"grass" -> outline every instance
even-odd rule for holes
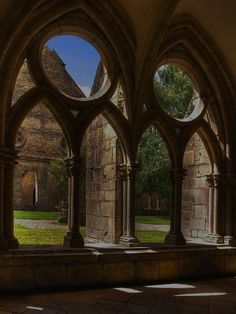
[[[165,238],[167,234],[166,232],[160,231],[151,231],[137,230],[136,232],[136,236],[138,240],[142,243],[153,243],[164,242]]]
[[[54,212],[36,211],[25,211],[15,210],[14,213],[14,218],[17,219],[23,219],[40,220],[57,220],[59,215],[59,213],[58,212]]]
[[[53,245],[62,245],[63,239],[66,233],[67,227],[60,229],[44,229],[28,228],[18,224],[15,227],[15,234],[20,244],[28,245],[31,244],[38,245],[42,244]],[[157,242],[163,242],[166,235],[166,233],[161,231],[136,231],[136,235],[140,242],[144,243]],[[84,237],[85,235],[85,231],[82,227],[81,232]]]
[[[42,244],[53,245],[61,245],[63,241],[64,236],[66,233],[67,227],[58,229],[48,229],[28,228],[19,224],[15,225],[15,234],[20,244],[31,244],[38,245]],[[57,220],[59,215],[58,212],[29,211],[14,211],[14,218],[19,219],[45,220]],[[139,241],[143,243],[148,243],[163,242],[166,236],[166,232],[160,231],[149,231],[137,230],[136,235]],[[136,216],[136,223],[151,224],[155,224],[166,225],[170,223],[169,217],[159,216]],[[84,237],[85,235],[85,230],[82,228],[81,232]]]
[[[53,245],[62,245],[63,241],[65,235],[67,230],[67,226],[64,227],[66,228],[51,229],[47,229],[29,228],[18,224],[14,226],[14,233],[20,244],[31,244],[38,245],[42,244]],[[81,232],[84,237],[85,235],[85,231],[81,228]]]
[[[25,211],[15,210],[14,213],[14,218],[17,219],[21,219],[42,220],[57,220],[59,216],[59,213],[57,212],[34,211]],[[170,218],[166,216],[149,216],[139,215],[141,216],[136,216],[135,219],[136,223],[145,224],[149,224],[166,225],[170,224]]]
[[[42,229],[28,228],[18,224],[16,226],[15,224],[15,229],[14,233],[20,244],[33,244],[37,245],[42,244],[57,245],[61,245],[63,241],[64,236],[66,232],[66,228],[64,229]]]
[[[146,216],[140,215],[135,217],[135,221],[136,223],[145,224],[150,224],[165,225],[169,225],[170,223],[170,218],[166,216]]]

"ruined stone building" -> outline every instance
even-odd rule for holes
[[[97,285],[146,282],[203,276],[236,275],[236,270],[236,131],[236,60],[235,21],[236,5],[234,0],[219,1],[191,0],[103,0],[97,1],[65,0],[1,0],[0,5],[0,96],[0,147],[0,289],[64,288]],[[135,180],[137,171],[136,156],[141,137],[150,125],[157,128],[166,145],[170,160],[171,188],[170,229],[163,244],[142,244],[136,236],[135,223]],[[13,211],[15,201],[19,209],[23,198],[30,208],[54,206],[57,196],[47,178],[45,187],[40,183],[48,169],[40,172],[54,153],[60,158],[64,155],[65,142],[62,135],[67,141],[68,203],[68,227],[63,239],[63,247],[21,247],[14,232]],[[83,37],[99,50],[105,69],[100,65],[98,72],[104,71],[102,80],[97,80],[91,96],[86,99],[65,72],[63,64],[57,67],[50,65],[59,62],[54,53],[42,48],[50,38],[68,34]],[[182,119],[177,119],[165,111],[160,100],[155,95],[153,83],[156,70],[166,64],[173,64],[184,70],[192,81],[200,97],[192,112]],[[82,187],[81,179],[84,168],[82,164],[83,142],[87,139],[87,175],[86,192],[87,237],[99,243],[93,244],[84,241],[84,232],[80,230],[82,215],[81,195]],[[50,119],[44,116],[48,109],[62,130]],[[19,182],[14,198],[14,180]],[[45,54],[49,56],[52,63],[47,65]],[[25,72],[25,79],[20,81],[19,76]],[[17,180],[14,176],[14,168],[19,174]],[[105,249],[99,240],[107,241]],[[44,141],[43,148],[39,147],[40,141]],[[31,149],[26,145],[32,141]],[[29,157],[33,165],[29,168]],[[45,146],[48,154],[45,160]],[[55,74],[56,67],[60,73]]]
[[[14,181],[14,209],[31,210],[47,210],[45,211],[55,210],[63,199],[60,191],[55,183],[55,179],[50,174],[50,165],[52,160],[63,160],[67,157],[68,151],[66,138],[60,126],[52,114],[45,105],[43,100],[31,110],[24,119],[17,134],[16,141],[16,149],[19,151],[17,164],[15,168]],[[55,51],[51,50],[47,47],[43,48],[43,63],[45,70],[52,81],[65,92],[75,97],[84,95],[80,89],[67,72],[62,61]],[[31,88],[35,86],[31,78],[27,64],[25,61],[18,75],[12,98],[12,105],[14,105],[19,98]]]

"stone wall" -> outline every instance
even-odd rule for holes
[[[206,180],[206,176],[210,173],[210,164],[208,155],[204,145],[200,138],[197,134],[194,134],[189,143],[186,150],[184,158],[184,168],[187,169],[187,176],[183,182],[182,205],[182,229],[183,233],[186,238],[198,238],[205,239],[208,231],[208,192],[209,194],[208,184]]]
[[[57,159],[63,159],[66,157],[67,149],[63,133],[59,125],[49,111],[43,104],[39,104],[28,114],[22,124],[17,137],[16,143],[16,147],[19,151],[19,156],[18,163],[15,168],[14,183],[14,209],[49,210],[54,210],[60,200],[60,191],[57,191],[54,184],[52,176],[49,176],[50,164],[51,161]],[[30,176],[25,176],[31,172],[33,172],[37,179],[33,184],[32,179]],[[38,198],[35,198],[35,193],[37,193]]]
[[[121,232],[121,189],[118,170],[118,166],[122,161],[121,153],[119,143],[116,135],[112,127],[102,115],[98,115],[94,120],[89,127],[85,135],[86,149],[86,236],[88,240],[96,242],[101,241],[112,243],[118,243]],[[106,69],[100,60],[96,73],[91,92],[91,96],[95,94],[100,90],[106,79]],[[114,94],[111,100],[121,111],[125,111],[124,106],[124,100],[120,84]]]
[[[117,142],[117,138],[115,132],[105,119],[100,114],[92,123],[88,130],[86,138],[87,163],[86,180],[86,234],[87,238],[94,241],[101,241],[115,243],[119,240],[121,229],[121,200],[118,196],[119,192],[119,180],[117,174],[117,165],[119,161]]]

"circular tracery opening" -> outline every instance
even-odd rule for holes
[[[61,35],[52,38],[45,43],[42,53],[42,62],[44,71],[51,82],[59,91],[73,98],[81,98],[93,96],[102,90],[107,80],[107,72],[100,54],[89,42],[77,36],[71,35]]]
[[[164,110],[171,116],[176,119],[181,120],[191,120],[197,117],[200,113],[202,109],[202,103],[199,95],[193,83],[188,75],[179,67],[175,65],[171,65],[162,65],[156,72],[154,78],[154,89],[155,95],[159,103]]]

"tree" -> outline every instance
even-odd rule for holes
[[[146,193],[157,192],[161,198],[168,198],[170,193],[169,178],[168,174],[170,167],[170,163],[167,149],[163,140],[154,126],[150,126],[144,134],[141,140],[138,153],[138,163],[141,168],[137,175],[137,191],[141,193],[148,192]]]
[[[172,116],[176,118],[183,118],[188,110],[191,100],[193,96],[194,90],[192,83],[189,77],[179,68],[173,65],[168,65],[160,68],[157,73],[154,80],[154,86],[156,97],[163,108]]]
[[[49,176],[54,180],[54,183],[58,192],[61,197],[61,201],[67,199],[67,176],[65,164],[63,159],[55,159],[50,162]]]
[[[160,198],[168,198],[170,195],[169,172],[170,168],[170,162],[168,152],[165,144],[163,140],[155,127],[150,126],[144,134],[140,142],[137,158],[137,161],[140,166],[140,170],[137,176],[137,192],[142,193],[146,192],[148,193],[155,192],[159,193]],[[168,65],[166,66],[162,66],[158,71],[155,77],[154,84],[155,93],[159,103],[169,114],[176,118],[183,118],[188,110],[194,91],[194,89],[191,81],[183,71],[177,67],[172,65]]]

